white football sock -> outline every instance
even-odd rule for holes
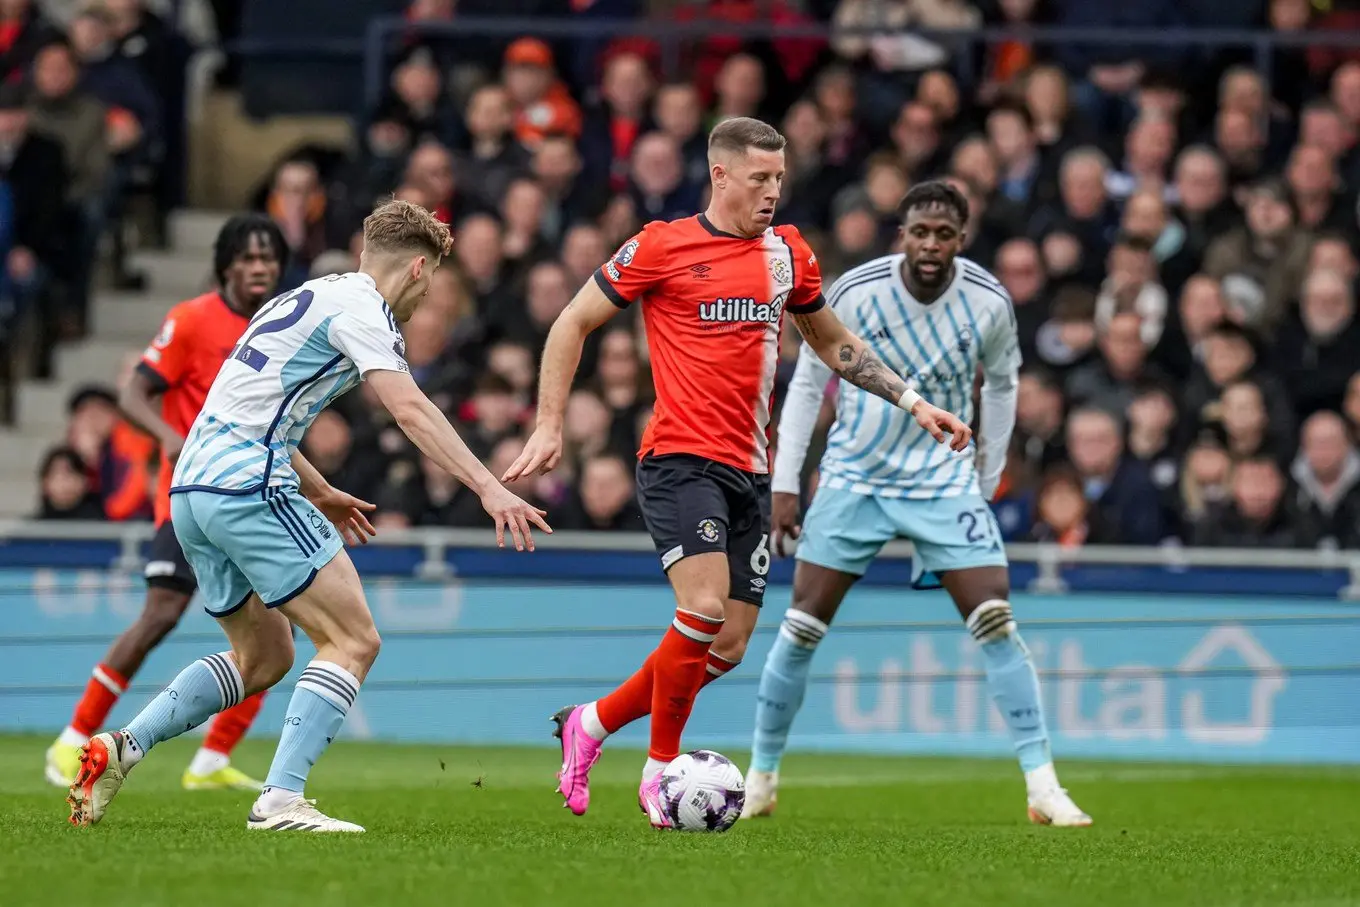
[[[255,802],[253,810],[258,816],[268,816],[280,811],[294,801],[302,797],[302,793],[275,787],[265,787]]]
[[[599,718],[596,702],[590,702],[583,707],[581,717],[582,728],[589,737],[596,741],[603,741],[609,736],[609,732],[604,728]]]
[[[644,766],[642,777],[644,781],[652,778],[659,774],[669,763],[648,757]]]
[[[231,763],[228,755],[201,747],[200,747],[193,758],[188,770],[192,775],[206,776],[226,767]]]
[[[70,746],[82,746],[88,742],[89,738],[85,735],[77,731],[72,726],[67,726],[61,733],[58,739],[59,743]]]
[[[1051,762],[1025,773],[1025,777],[1028,793],[1031,797],[1050,792],[1060,787],[1053,764]]]

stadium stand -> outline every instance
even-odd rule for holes
[[[548,328],[584,278],[643,221],[690,215],[705,201],[704,131],[723,116],[755,114],[778,124],[790,140],[782,217],[809,235],[828,279],[895,246],[897,200],[912,183],[938,176],[956,181],[974,208],[966,254],[994,271],[1013,296],[1025,357],[1016,437],[996,509],[1008,539],[1103,544],[1360,547],[1360,321],[1356,317],[1360,110],[1360,55],[1355,48],[1288,44],[1290,32],[1349,28],[1359,14],[1339,0],[1318,8],[1306,0],[1091,3],[1080,0],[805,0],[703,0],[683,3],[414,0],[383,52],[383,83],[364,92],[354,60],[316,68],[288,57],[233,57],[226,71],[256,113],[353,113],[354,149],[304,143],[276,161],[250,203],[276,217],[296,257],[289,282],[352,268],[356,226],[374,201],[390,193],[423,204],[455,228],[455,253],[408,333],[412,371],[495,470],[514,460],[532,416],[535,362]],[[0,212],[7,267],[0,305],[10,343],[11,366],[56,343],[48,379],[17,388],[17,425],[3,436],[0,509],[47,518],[144,518],[149,447],[120,421],[108,395],[120,368],[175,300],[202,289],[216,214],[167,212],[179,201],[163,168],[184,167],[184,142],[171,138],[184,115],[184,40],[132,0],[102,0],[85,12],[46,18],[23,2],[0,3],[0,152],[10,188]],[[568,415],[570,455],[558,473],[515,490],[547,506],[558,529],[639,530],[629,464],[649,407],[650,379],[639,326],[626,314],[589,345]],[[311,430],[306,452],[334,483],[379,503],[383,526],[482,525],[477,501],[423,461],[359,391]],[[707,29],[681,44],[638,38],[449,34],[442,24],[488,13],[581,21],[629,19]],[[95,269],[97,244],[134,186],[149,187],[174,252]],[[1179,36],[1199,27],[1252,29],[1269,51],[1213,50],[1173,40],[1154,47],[1110,38],[1148,28]],[[222,36],[296,37],[299,30],[252,4],[213,3]],[[1107,30],[1092,41],[971,40],[969,29],[1028,25]],[[348,5],[326,35],[358,44],[370,16],[402,10],[378,2]],[[68,152],[63,174],[40,173],[56,142]],[[767,40],[728,36],[754,25],[792,34]],[[798,348],[784,344],[785,381]],[[98,274],[92,307],[85,307],[87,281]],[[41,331],[21,330],[36,309]],[[133,53],[137,35],[157,53]]]

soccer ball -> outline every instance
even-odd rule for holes
[[[686,831],[723,832],[731,828],[741,814],[745,799],[745,788],[743,775],[734,763],[718,753],[706,750],[697,750],[679,756],[663,769],[660,787],[662,805],[675,829]]]

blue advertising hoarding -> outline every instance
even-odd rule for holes
[[[1334,597],[1296,597],[1097,591],[1074,585],[1069,595],[1014,594],[1023,633],[1040,670],[1055,751],[1066,757],[1360,763],[1360,712],[1353,705],[1360,675],[1360,608]],[[540,744],[548,742],[548,716],[564,704],[601,696],[634,669],[656,641],[674,606],[651,555],[596,552],[561,561],[554,579],[541,567],[515,576],[504,566],[515,556],[477,551],[449,552],[459,577],[434,583],[409,579],[414,560],[368,550],[367,588],[385,646],[344,732],[353,736],[430,743]],[[913,592],[895,581],[908,565],[886,561],[877,576],[852,592],[837,625],[817,653],[809,694],[792,745],[806,749],[899,753],[1002,755],[1010,750],[999,718],[989,702],[978,655],[943,592]],[[0,570],[0,731],[56,731],[64,724],[92,666],[115,634],[139,613],[143,591],[138,576],[74,565],[100,562],[103,550],[83,560],[69,551],[57,567]],[[774,585],[744,665],[700,696],[687,744],[727,748],[749,746],[756,679],[788,598],[787,584]],[[226,647],[214,623],[196,609],[151,657],[112,719],[125,719],[191,658]],[[275,734],[291,682],[268,700],[255,734]],[[642,743],[647,729],[642,723],[620,735],[620,742]],[[294,677],[311,654],[302,640]]]

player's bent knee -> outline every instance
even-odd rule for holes
[[[735,664],[740,663],[744,658],[748,644],[748,639],[739,633],[726,634],[721,631],[712,646],[712,653],[725,661]]]
[[[1018,626],[1015,620],[1010,602],[1002,599],[991,599],[980,604],[966,619],[966,626],[973,637],[980,643],[995,642],[1018,634]]]
[[[713,621],[723,621],[725,616],[725,603],[723,599],[717,596],[699,595],[693,595],[679,602],[679,607],[683,610],[696,614]]]

